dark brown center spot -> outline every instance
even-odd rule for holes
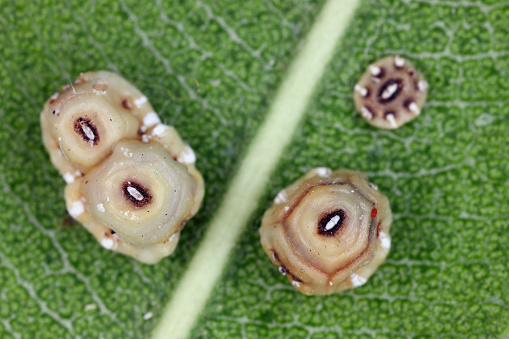
[[[81,117],[76,119],[74,123],[74,130],[87,142],[88,142],[93,146],[97,145],[99,141],[99,135],[96,127],[91,121],[88,117]]]
[[[123,193],[125,198],[129,201],[137,208],[143,207],[151,202],[152,197],[149,189],[142,185],[133,181],[125,181],[122,186]]]
[[[400,79],[392,79],[392,78],[387,81],[384,84],[380,89],[378,94],[379,100],[382,103],[386,103],[391,101],[397,98],[403,88],[403,81]]]
[[[328,214],[321,219],[318,225],[318,230],[319,234],[327,236],[333,236],[338,229],[340,228],[344,221],[346,216],[345,212],[342,210],[338,210]]]

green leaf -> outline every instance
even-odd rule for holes
[[[199,1],[123,0],[116,3],[47,0],[42,2],[10,2],[0,5],[0,186],[0,301],[0,337],[49,337],[138,337],[159,336],[281,338],[390,337],[506,337],[509,333],[509,174],[509,54],[508,3],[493,1],[362,1],[353,17],[348,14],[358,5],[358,1]],[[64,182],[52,166],[40,139],[39,114],[45,100],[62,85],[73,80],[81,71],[112,69],[135,83],[150,99],[165,123],[174,125],[199,155],[197,165],[206,180],[207,192],[202,210],[185,228],[176,253],[153,267],[105,250],[78,224],[70,225],[63,198]],[[363,288],[328,297],[307,297],[296,292],[272,265],[259,244],[258,228],[261,216],[279,190],[315,166],[361,168],[389,197],[396,218],[392,227],[393,246],[387,261]],[[428,102],[420,117],[396,131],[372,129],[353,109],[352,88],[368,63],[391,53],[410,58],[431,83]],[[165,328],[175,314],[189,326]],[[332,26],[325,36],[312,34]],[[196,287],[194,295],[185,286]]]

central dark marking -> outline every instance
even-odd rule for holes
[[[400,79],[389,79],[380,89],[378,95],[378,100],[382,103],[386,103],[391,101],[398,97],[403,88],[403,81]]]
[[[324,216],[319,222],[318,227],[318,233],[322,235],[329,236],[334,236],[335,232],[341,227],[346,217],[346,213],[342,210],[338,210]]]
[[[94,146],[97,145],[100,139],[96,126],[92,123],[90,119],[86,117],[81,117],[76,119],[74,123],[74,130],[87,142],[88,142]]]
[[[151,203],[152,196],[149,189],[142,185],[136,182],[132,181],[125,181],[122,186],[122,190],[125,198],[133,204],[136,208],[140,208],[145,206]]]

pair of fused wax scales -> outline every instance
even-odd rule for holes
[[[65,198],[69,214],[84,225],[105,248],[131,256],[144,263],[154,264],[174,251],[184,224],[198,212],[204,195],[204,181],[195,166],[196,158],[192,149],[184,143],[175,129],[162,123],[147,99],[137,88],[118,75],[104,71],[83,73],[72,85],[65,86],[47,101],[41,115],[43,140],[53,162],[66,181]],[[369,182],[363,173],[346,170],[332,171],[326,168],[316,168],[278,194],[272,207],[264,214],[260,231],[262,246],[273,262],[298,290],[306,294],[328,294],[363,285],[385,259],[390,248],[389,226],[393,220],[388,200]],[[375,65],[381,71],[374,75],[371,65],[366,83],[366,73],[354,90],[357,107],[370,107],[371,117],[361,112],[370,123],[387,128],[394,128],[394,123],[402,124],[410,120],[401,110],[416,113],[405,101],[409,98],[421,108],[426,95],[414,82],[422,81],[416,70],[411,74],[402,68],[400,59],[384,58]],[[390,77],[391,62],[397,74],[404,73],[394,82]],[[406,88],[410,86],[417,91],[411,94]],[[395,115],[387,119],[388,108]]]
[[[201,175],[195,167],[195,156],[193,150],[184,143],[175,129],[162,123],[147,99],[138,89],[121,77],[108,71],[83,73],[72,85],[67,85],[49,99],[40,115],[44,142],[52,161],[66,181],[65,196],[67,208],[70,215],[81,223],[93,234],[103,247],[131,256],[142,262],[152,264],[173,252],[177,244],[182,226],[199,211],[204,194],[204,183]]]

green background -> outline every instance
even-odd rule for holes
[[[100,2],[9,2],[0,4],[0,232],[0,337],[148,337],[186,267],[261,121],[266,114],[276,90],[324,2],[292,1],[123,1],[105,6]],[[220,283],[215,288],[191,337],[292,337],[299,338],[498,337],[507,334],[509,287],[509,175],[509,34],[507,2],[439,1],[363,1],[308,106],[305,117],[272,177],[258,206],[234,252]],[[208,188],[202,211],[185,228],[175,254],[152,267],[105,250],[79,225],[71,222],[66,213],[63,197],[64,182],[52,166],[40,139],[39,113],[46,99],[62,85],[74,80],[81,71],[112,69],[135,83],[149,98],[165,123],[174,125],[195,150]],[[278,191],[315,166],[362,169],[390,199],[395,219],[392,227],[393,247],[386,262],[364,287],[329,297],[307,297],[296,292],[272,265],[259,245],[258,226],[262,214]],[[354,110],[352,88],[369,63],[391,53],[407,57],[424,73],[430,85],[428,101],[419,119],[397,130],[385,131],[370,127]],[[149,311],[154,317],[142,319]]]

